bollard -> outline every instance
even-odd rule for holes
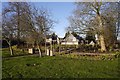
[[[45,54],[49,56],[49,49],[47,49],[47,54]]]
[[[50,52],[50,56],[53,56],[53,53],[51,49]]]

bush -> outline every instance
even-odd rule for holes
[[[116,53],[115,58],[119,58],[120,56],[120,52],[116,52],[115,55]]]
[[[28,51],[24,49],[17,48],[16,44],[15,46],[12,46],[13,50],[13,54],[14,52],[13,56],[18,56],[27,55],[28,53]],[[2,57],[11,57],[9,48],[2,48]]]
[[[109,54],[99,55],[86,55],[74,54],[75,53],[71,54],[61,55],[64,57],[73,58],[87,60],[112,60],[119,57],[115,57],[116,55]],[[118,56],[118,55],[117,54],[117,56]]]
[[[77,51],[80,52],[98,52],[98,49],[101,48],[97,45],[91,46],[93,45],[86,44],[82,44],[84,45],[79,45]]]

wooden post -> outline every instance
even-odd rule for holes
[[[52,52],[54,53],[55,47],[54,41],[55,42],[53,39],[53,48]]]
[[[54,51],[50,50],[50,56],[53,56],[53,52]]]
[[[49,49],[47,49],[47,53],[48,57],[50,54],[49,53]]]
[[[47,51],[46,46],[46,36],[45,34],[45,53],[47,56],[47,52],[46,51]]]
[[[50,55],[50,56],[54,55],[52,53],[52,40],[51,43]]]
[[[59,42],[59,44],[59,55],[60,53],[61,46]]]

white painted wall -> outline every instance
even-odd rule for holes
[[[78,42],[76,41],[74,42],[61,42],[61,45],[78,45]]]

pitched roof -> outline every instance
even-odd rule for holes
[[[76,34],[77,35],[73,34],[74,37],[79,40],[85,40],[83,38]]]
[[[67,32],[64,38],[63,37],[64,41],[67,37],[70,37],[68,36],[74,37],[78,40],[80,40],[78,41],[84,40],[84,39],[75,33],[74,32],[70,33],[72,32],[68,32],[68,34]]]
[[[47,35],[46,37],[47,39],[52,38],[52,40],[57,40],[57,35]]]

